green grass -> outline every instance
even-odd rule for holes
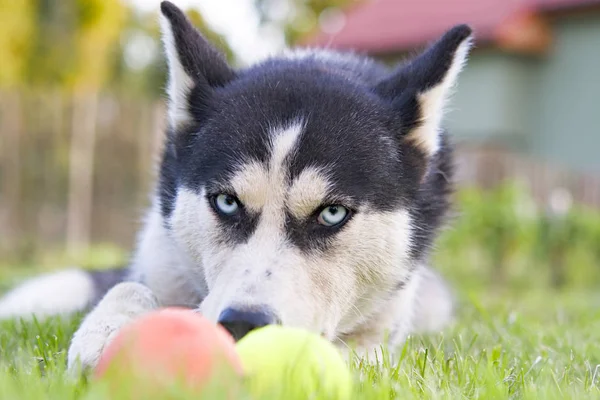
[[[460,200],[461,216],[438,242],[433,264],[452,280],[460,301],[457,323],[439,335],[411,337],[402,350],[399,362],[393,365],[384,357],[381,367],[358,362],[352,368],[355,379],[355,399],[437,399],[574,399],[599,398],[600,364],[600,271],[600,212],[582,209],[571,213],[567,223],[560,223],[547,235],[548,227],[537,218],[530,218],[517,213],[523,192],[508,185],[487,194],[476,191],[464,191]],[[132,398],[124,395],[111,397],[98,382],[84,379],[71,379],[65,375],[66,351],[70,337],[78,325],[78,318],[66,321],[55,319],[38,323],[13,321],[0,323],[0,399],[75,399]],[[78,258],[65,258],[61,251],[31,252],[26,246],[18,258],[0,260],[0,293],[25,276],[60,265],[108,266],[122,262],[126,257],[120,249],[105,245],[95,248]],[[553,280],[549,264],[557,249],[563,251],[559,258],[563,261],[562,272],[565,288],[560,291],[548,289]],[[198,393],[184,394],[176,387],[173,398],[200,399]],[[223,391],[203,398],[226,398]],[[497,260],[503,260],[502,269],[498,268]],[[281,387],[290,387],[282,381]]]
[[[508,398],[521,399],[568,399],[600,398],[598,383],[600,376],[600,349],[598,342],[600,323],[600,293],[570,289],[559,293],[541,290],[524,293],[487,293],[475,290],[463,294],[457,323],[443,334],[424,337],[412,336],[402,350],[399,363],[392,366],[384,356],[382,367],[356,362],[353,369],[357,384],[355,388],[356,398],[399,399],[425,398],[482,399]],[[70,337],[77,325],[78,317],[70,320],[51,319],[43,322],[8,321],[0,324],[0,399],[73,399],[118,398],[107,394],[105,387],[91,380],[69,378],[65,372],[66,351]],[[168,398],[200,398],[197,394],[180,393]]]

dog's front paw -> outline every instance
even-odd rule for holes
[[[112,288],[91,312],[86,317],[74,335],[68,353],[68,371],[77,374],[84,370],[95,368],[105,348],[113,339],[122,327],[141,315],[158,308],[159,304],[155,296],[150,289],[141,284],[133,282],[123,282]]]

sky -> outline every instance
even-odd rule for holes
[[[262,59],[266,56],[278,51],[283,45],[283,37],[279,32],[259,29],[259,18],[253,7],[253,0],[173,0],[171,1],[182,9],[195,8],[201,12],[206,21],[212,29],[225,36],[230,46],[243,63],[249,64]],[[151,12],[158,12],[161,0],[124,0],[140,10]]]

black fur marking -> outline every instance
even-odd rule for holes
[[[437,232],[444,222],[450,207],[450,201],[453,190],[454,169],[451,144],[445,131],[441,136],[441,147],[432,159],[427,173],[419,189],[414,203],[410,209],[413,224],[411,255],[416,259],[423,259],[431,246]]]
[[[298,220],[294,218],[288,213],[286,217],[286,231],[288,239],[291,242],[303,251],[307,252],[312,251],[325,251],[329,245],[333,244],[332,240],[334,235],[345,228],[346,224],[351,221],[351,214],[345,223],[330,227],[324,226],[318,223],[316,213],[304,220]]]
[[[317,87],[309,84],[309,80],[316,77],[308,71],[305,82],[297,81],[291,84],[292,90],[307,99],[319,99],[303,106],[307,114],[305,130],[298,143],[293,157],[289,160],[290,168],[290,179],[296,179],[306,167],[315,167],[323,170],[328,174],[332,184],[331,195],[350,198],[357,205],[367,204],[382,211],[389,211],[400,207],[405,201],[404,188],[410,187],[404,183],[402,150],[398,145],[394,132],[388,129],[394,117],[387,105],[374,96],[362,93],[360,89],[341,82],[328,82],[326,77],[321,78],[321,84]]]
[[[237,214],[230,216],[225,216],[215,210],[211,204],[211,208],[219,220],[222,229],[218,239],[223,243],[228,244],[234,244],[245,243],[255,231],[260,217],[260,214],[248,211],[241,203],[240,205],[240,209]],[[221,193],[208,193],[206,197],[207,202],[211,203],[210,197]]]
[[[394,109],[398,111],[401,123],[400,131],[404,136],[422,123],[422,111],[418,99],[418,95],[440,84],[453,64],[458,47],[471,35],[472,31],[468,25],[458,25],[451,29],[425,51],[407,63],[401,66],[390,76],[380,82],[375,89],[377,93],[391,102]]]
[[[125,281],[128,275],[129,271],[125,266],[121,266],[110,269],[94,270],[88,271],[93,282],[94,286],[94,296],[90,303],[90,307],[96,305],[112,287],[121,282]]]
[[[177,167],[175,149],[174,144],[171,140],[167,140],[162,156],[161,165],[159,172],[158,183],[158,194],[160,201],[160,207],[165,223],[172,212],[174,206],[177,188],[177,179],[179,171]],[[170,133],[166,136],[173,136]]]
[[[400,291],[404,289],[407,283],[407,281],[401,281],[397,283],[394,288],[394,292]]]

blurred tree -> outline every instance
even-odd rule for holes
[[[117,90],[124,91],[145,96],[156,97],[163,95],[166,75],[166,62],[162,54],[160,39],[160,30],[155,13],[139,13],[134,11],[129,13],[126,27],[122,33],[119,48],[120,57],[114,58],[112,87]],[[193,24],[214,44],[222,51],[231,62],[234,58],[234,53],[224,38],[209,27],[200,13],[196,9],[185,11]]]
[[[255,6],[259,13],[262,25],[274,27],[283,31],[285,40],[288,45],[296,44],[302,37],[318,29],[322,30],[326,32],[333,33],[342,28],[345,20],[342,9],[360,1],[358,0],[255,0]]]
[[[62,1],[61,6],[69,5],[67,17],[67,21],[71,22],[68,36],[72,41],[72,49],[70,61],[72,65],[71,73],[63,76],[65,86],[73,90],[75,98],[73,105],[71,142],[69,156],[69,189],[67,219],[67,250],[72,255],[76,255],[86,250],[90,245],[92,204],[93,200],[93,183],[98,101],[98,92],[110,78],[111,60],[117,57],[117,42],[125,21],[126,9],[120,0],[69,0],[73,3]]]
[[[36,0],[22,0],[18,1],[10,0],[0,0],[0,60],[2,60],[2,66],[0,69],[0,87],[12,86],[17,85],[23,82],[25,78],[25,66],[32,47],[33,39],[35,35],[35,20]]]
[[[117,44],[126,19],[127,10],[120,0],[75,0],[74,8],[76,21],[74,43],[74,48],[76,55],[73,75],[67,83],[78,89],[98,90],[109,78],[110,60],[119,57]]]
[[[166,75],[166,63],[161,53],[160,33],[156,13],[143,13],[133,10],[128,15],[125,27],[121,34],[119,42],[119,57],[114,57],[112,68],[113,76],[110,85],[112,90],[129,94],[146,96],[157,98],[163,94]]]
[[[59,87],[80,90],[98,90],[109,78],[111,60],[115,57],[119,35],[124,25],[127,10],[120,0],[64,0],[59,2],[54,0],[35,0],[34,24],[38,27],[28,59],[27,73],[29,85],[45,87]]]
[[[156,13],[143,13],[129,8],[120,0],[0,0],[0,57],[2,64],[0,71],[0,87],[19,85],[43,89],[54,88],[90,92],[108,86],[121,92],[132,91],[155,97],[162,93],[165,74],[165,63],[160,53],[160,36]],[[198,11],[188,9],[187,14],[196,27],[223,51],[231,61],[235,55],[222,36],[211,29]]]
[[[35,0],[0,0],[0,92],[2,96],[0,103],[1,114],[0,121],[0,207],[9,210],[16,210],[22,203],[21,198],[23,190],[22,180],[24,175],[21,168],[22,160],[21,154],[23,125],[20,117],[22,109],[20,96],[15,89],[27,80],[25,72],[27,60],[36,31],[35,20]],[[23,235],[22,222],[19,212],[11,212],[6,215],[0,231],[0,249],[16,251],[19,246],[18,239]]]

